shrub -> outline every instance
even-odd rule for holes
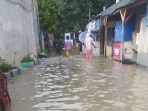
[[[11,70],[12,69],[12,65],[8,63],[3,59],[0,57],[0,70],[4,71],[2,72],[7,72]]]
[[[49,53],[48,50],[49,49],[42,49],[41,52],[45,54],[47,57]]]
[[[32,62],[34,62],[34,59],[29,56],[24,57],[21,61],[21,63]]]

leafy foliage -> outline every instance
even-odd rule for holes
[[[47,55],[48,57],[49,53],[48,49],[41,49],[41,52],[45,54],[46,57]]]
[[[28,56],[24,57],[21,61],[21,63],[32,62],[34,62],[34,58],[33,60],[30,56]]]
[[[41,27],[45,30],[49,32],[55,32],[56,28],[57,13],[57,5],[56,0],[38,0],[39,11],[40,21]]]
[[[115,2],[115,0],[90,0],[92,1],[88,0],[59,0],[61,1],[59,5],[58,14],[59,16],[58,21],[59,25],[58,23],[59,26],[57,27],[62,27],[62,29],[65,29],[61,31],[75,31],[84,30],[87,23],[88,23],[89,17],[89,8],[91,12],[91,17],[95,16],[101,12],[103,8],[103,6],[109,7],[107,6],[109,6]]]
[[[50,32],[54,32],[54,31],[58,32],[75,31],[84,30],[87,23],[88,23],[89,17],[89,8],[91,12],[91,17],[92,17],[98,14],[102,11],[104,5],[105,6],[107,7],[111,5],[116,1],[114,0],[38,0],[39,4],[39,8],[40,20],[41,25]]]
[[[12,68],[12,66],[3,59],[0,57],[0,70],[4,72],[7,72],[11,70]]]

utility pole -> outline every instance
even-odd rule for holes
[[[104,47],[105,45],[104,50],[104,55],[106,59],[107,56],[107,32],[108,28],[107,27],[108,17],[105,17],[104,19],[105,31],[105,42]]]
[[[89,6],[89,21],[91,18],[91,8]]]

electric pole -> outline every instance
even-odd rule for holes
[[[91,18],[91,8],[89,6],[89,21]]]

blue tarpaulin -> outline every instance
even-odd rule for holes
[[[132,39],[132,32],[136,31],[135,30],[135,18],[137,17],[133,16],[129,21],[124,24],[125,29],[124,34],[124,41],[131,41]],[[123,37],[122,32],[122,21],[118,21],[116,22],[115,31],[115,42],[118,42],[116,41],[121,42],[122,42],[122,35]]]
[[[86,32],[82,32],[79,36],[79,41],[83,43],[86,37],[87,32],[86,34]]]
[[[101,27],[100,20],[101,19],[97,19],[90,21],[88,25],[87,23],[86,29],[91,32],[96,32],[100,30],[100,25]]]
[[[95,21],[95,27],[93,31],[94,32],[96,32],[100,30],[100,20],[99,19]]]
[[[83,43],[86,37],[87,33],[91,34],[90,35],[90,37],[92,37],[95,41],[95,37],[93,33],[87,32],[82,32],[79,36],[79,41]]]

